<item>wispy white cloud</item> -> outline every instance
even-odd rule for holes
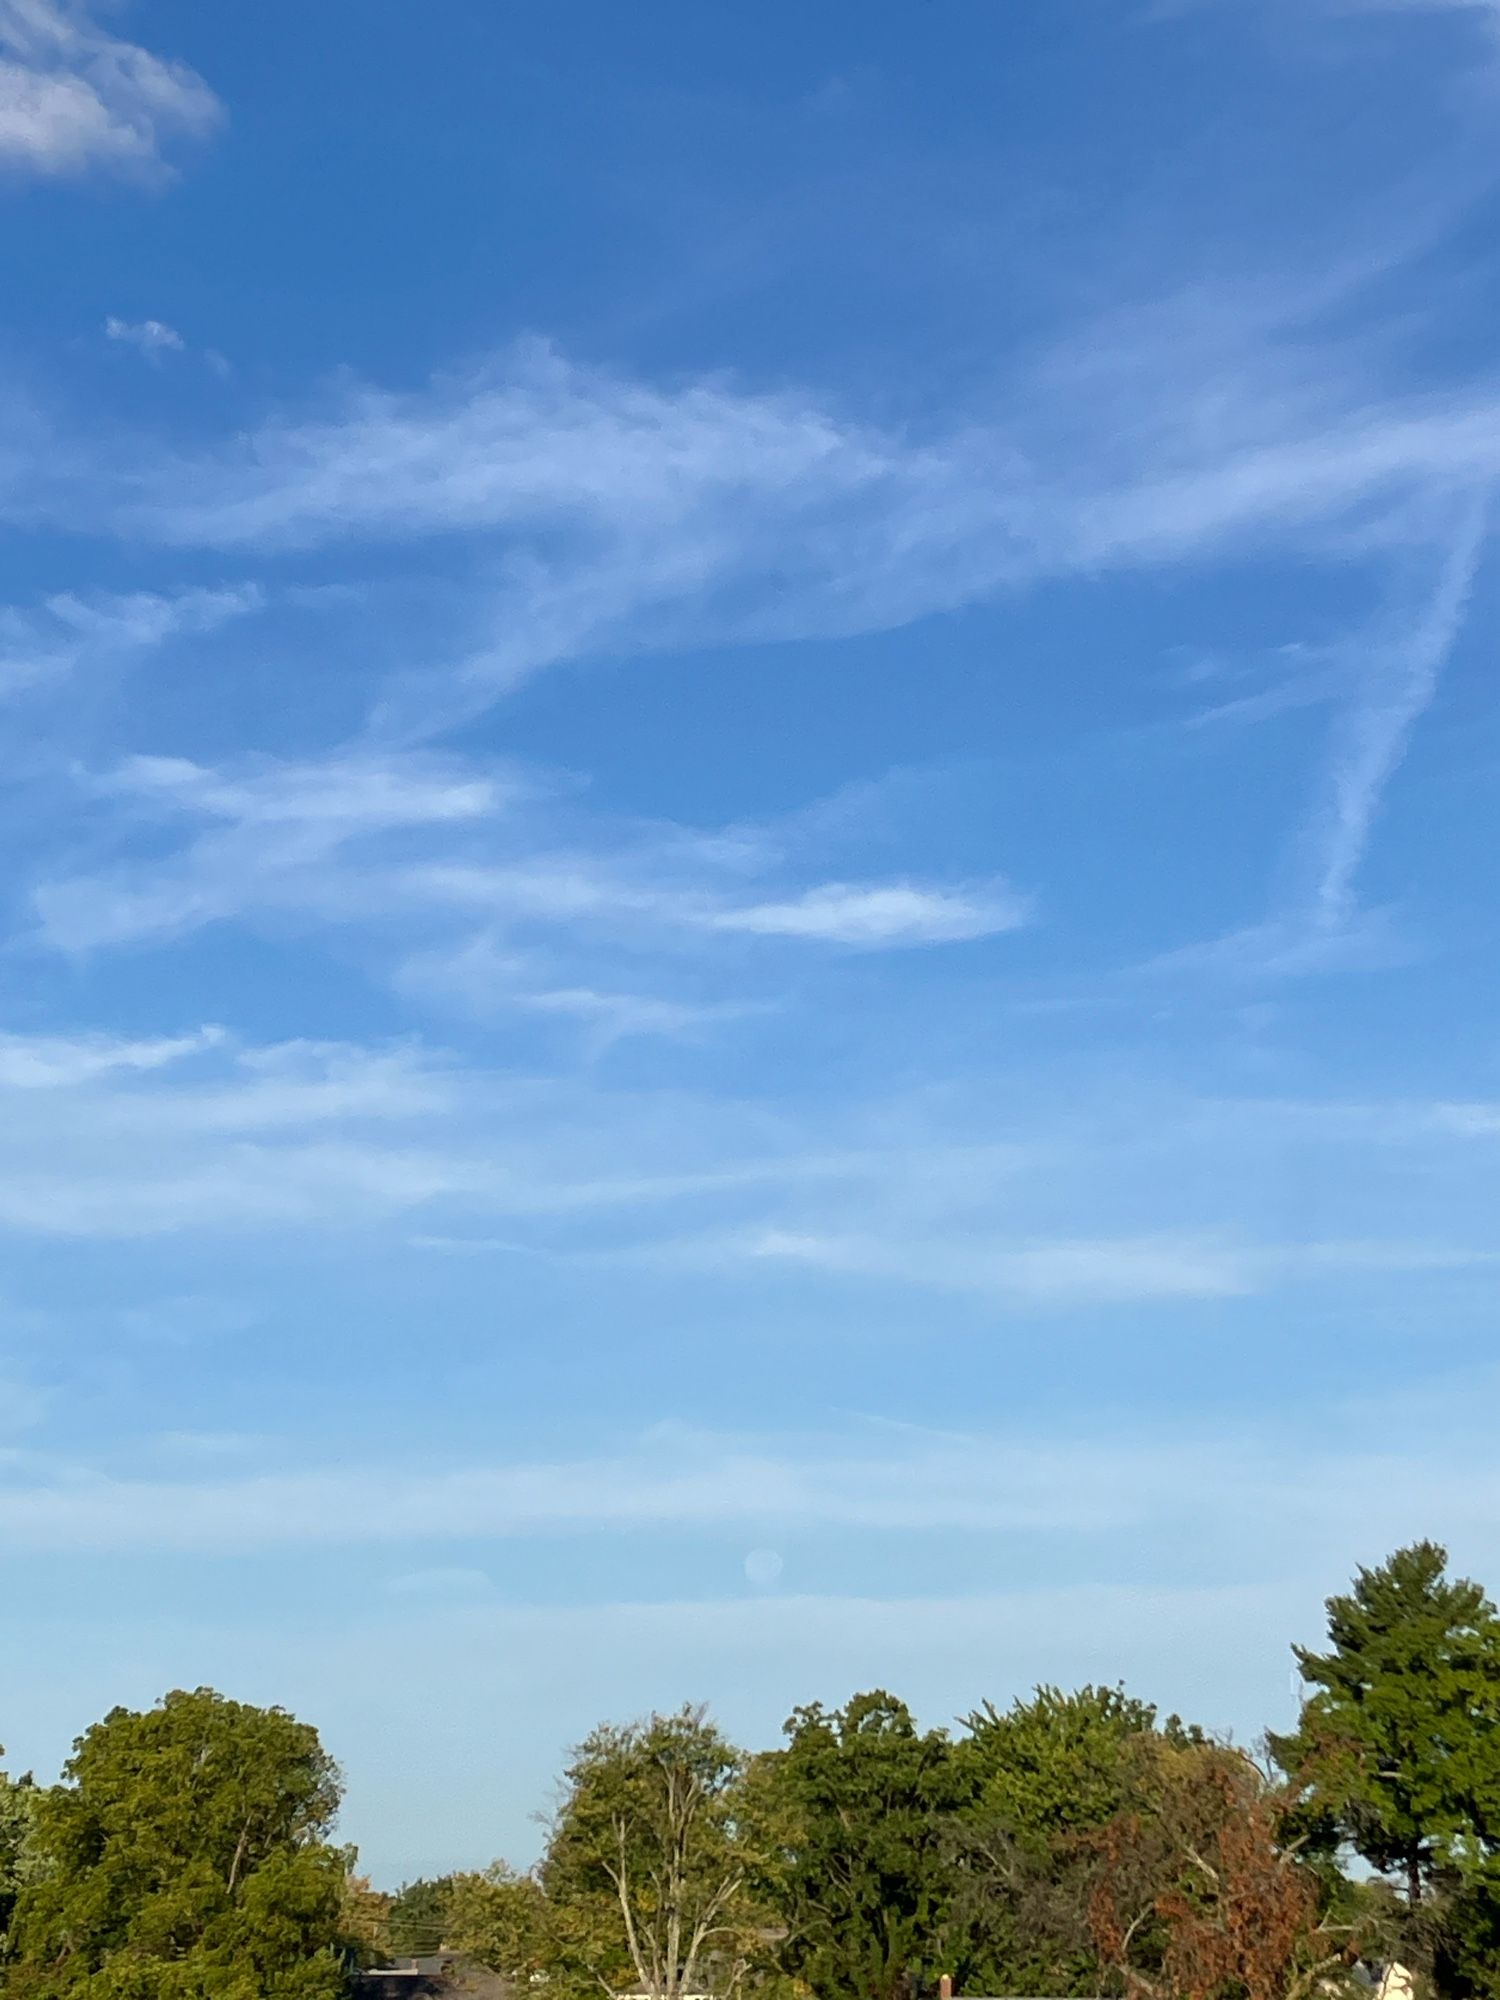
[[[165,353],[183,350],[184,343],[181,335],[169,325],[154,318],[138,322],[128,322],[110,315],[105,322],[105,337],[111,341],[133,347],[149,360],[159,360]]]
[[[1274,285],[1223,304],[1175,300],[1146,324],[1102,325],[1041,359],[1004,403],[961,431],[920,436],[862,422],[814,400],[713,381],[668,388],[569,363],[545,347],[511,350],[479,371],[403,395],[354,389],[335,410],[269,422],[213,457],[138,464],[124,489],[103,482],[83,502],[127,533],[170,542],[275,552],[397,540],[411,565],[428,537],[461,538],[485,553],[470,587],[471,629],[447,667],[389,683],[377,711],[383,731],[418,735],[450,725],[539,667],[599,650],[628,651],[692,641],[805,637],[885,630],[1052,575],[1176,562],[1347,537],[1406,540],[1411,502],[1472,487],[1500,471],[1500,398],[1483,381],[1426,399],[1387,393],[1362,355],[1316,337],[1317,316],[1339,302],[1337,288],[1285,298]]]
[[[234,620],[260,611],[266,599],[259,585],[242,583],[217,587],[189,587],[166,591],[87,595],[57,592],[36,607],[0,606],[0,694],[13,692],[98,666],[142,659],[175,638],[208,634]]]
[[[808,1162],[769,1140],[760,1122],[730,1107],[625,1098],[618,1105],[563,1084],[530,1084],[417,1048],[308,1043],[244,1044],[211,1029],[150,1043],[96,1035],[8,1036],[0,1047],[0,1229],[42,1236],[124,1238],[193,1229],[251,1233],[366,1227],[399,1216],[453,1220],[505,1216],[561,1221],[723,1194],[783,1176],[868,1171],[857,1159]]]
[[[477,374],[441,380],[414,396],[358,389],[331,415],[267,425],[246,442],[245,453],[192,465],[191,476],[205,481],[198,509],[178,501],[176,485],[188,468],[157,468],[155,491],[144,494],[133,516],[136,527],[170,540],[231,546],[304,547],[342,540],[576,524],[595,531],[623,529],[633,518],[644,529],[690,531],[702,510],[705,558],[728,525],[724,509],[739,497],[779,495],[793,509],[819,506],[832,488],[855,492],[888,469],[890,440],[848,428],[810,403],[704,384],[673,392],[574,366],[540,343],[514,350]],[[693,567],[683,543],[684,582]]]
[[[1371,354],[1322,328],[1380,262],[1371,257],[1315,282],[1205,287],[1071,331],[1026,365],[963,427],[902,428],[863,421],[825,400],[716,379],[665,385],[571,362],[539,343],[507,350],[480,367],[401,394],[358,385],[297,415],[275,415],[218,448],[191,456],[124,441],[108,455],[53,451],[30,507],[153,543],[279,553],[310,550],[334,574],[352,551],[384,544],[412,577],[442,548],[446,626],[420,646],[425,665],[383,676],[371,699],[372,728],[384,741],[426,739],[465,720],[528,675],[562,660],[680,645],[847,635],[891,629],[1057,575],[1185,562],[1261,550],[1409,547],[1421,508],[1500,474],[1500,395],[1482,379],[1425,398],[1391,392]]]
[[[1405,1535],[1415,1519],[1451,1527],[1500,1526],[1500,1478],[1457,1471],[1436,1417],[1445,1417],[1466,1437],[1482,1431],[1482,1418],[1458,1408],[1469,1385],[1456,1385],[1386,1444],[1369,1444],[1371,1412],[1336,1406],[1316,1413],[1320,1451],[1308,1454],[1305,1438],[1241,1424],[1208,1436],[1165,1422],[1125,1435],[1054,1425],[1043,1435],[977,1431],[937,1438],[895,1430],[755,1437],[664,1428],[608,1454],[527,1458],[408,1472],[333,1464],[182,1480],[102,1471],[78,1463],[0,1483],[0,1533],[16,1552],[231,1553],[301,1546],[419,1545],[651,1531],[775,1534],[830,1529],[861,1533],[1093,1536],[1111,1544],[1155,1531],[1179,1535],[1189,1495],[1196,1538],[1248,1558],[1250,1533],[1275,1545],[1316,1518],[1325,1537]],[[415,1573],[410,1589],[459,1581],[436,1565]]]
[[[202,77],[185,65],[108,34],[84,9],[61,0],[0,0],[0,168],[45,177],[75,176],[95,167],[150,177],[163,172],[163,147],[174,139],[206,137],[222,120],[222,105]]]
[[[399,1050],[361,1050],[296,1043],[246,1048],[213,1028],[149,1042],[98,1035],[5,1036],[0,1048],[0,1228],[43,1235],[129,1237],[199,1226],[259,1229],[304,1225],[314,1217],[371,1218],[419,1204],[436,1194],[501,1185],[470,1140],[444,1145],[438,1130],[455,1103],[453,1081],[442,1064]]]
[[[710,920],[712,928],[764,936],[812,939],[857,947],[952,942],[981,938],[1018,927],[1028,920],[1028,904],[1001,884],[972,890],[902,883],[885,884],[825,883],[791,900],[754,904],[715,913]]]
[[[147,540],[315,552],[328,569],[380,542],[400,564],[420,566],[424,542],[471,552],[453,596],[467,607],[459,642],[422,649],[447,664],[384,682],[374,697],[374,744],[309,761],[306,781],[191,771],[170,760],[133,759],[110,783],[123,808],[117,857],[50,868],[34,899],[44,939],[67,950],[164,940],[226,919],[358,935],[370,958],[408,993],[495,1019],[504,1011],[577,1023],[593,1047],[633,1034],[690,1034],[760,996],[677,976],[709,960],[707,941],[843,951],[913,947],[999,935],[1032,915],[1028,897],[1002,881],[932,879],[906,866],[874,876],[847,852],[832,871],[791,850],[723,868],[700,836],[667,852],[640,829],[517,814],[513,795],[471,812],[484,772],[455,776],[450,816],[353,811],[348,794],[372,769],[411,770],[389,739],[429,737],[538,667],[597,649],[878,630],[1052,575],[1347,537],[1351,523],[1409,542],[1413,496],[1446,491],[1500,454],[1500,405],[1483,383],[1428,402],[1387,396],[1366,358],[1318,335],[1318,315],[1364,279],[1361,272],[1311,288],[1240,287],[1227,299],[1204,287],[1133,318],[1116,315],[1055,346],[967,429],[919,432],[866,423],[804,394],[767,395],[724,379],[666,386],[572,363],[541,347],[504,352],[484,368],[399,395],[360,387],[199,456],[133,460],[122,484],[107,470],[83,506]],[[1235,965],[1350,962],[1351,949],[1278,923],[1234,940]],[[150,861],[133,851],[136,816],[171,807],[189,832],[152,839]],[[515,969],[542,942],[556,962]]]
[[[127,861],[96,871],[41,882],[33,898],[45,940],[63,950],[80,950],[180,934],[234,916],[281,908],[341,923],[387,911],[392,889],[389,867],[344,865],[346,850],[404,833],[491,821],[523,794],[520,782],[501,769],[474,770],[455,760],[415,756],[395,758],[356,752],[319,760],[259,759],[220,771],[180,758],[136,756],[85,783],[94,797],[119,801],[122,837],[151,818],[192,828],[178,847],[158,862]]]
[[[348,754],[307,762],[260,758],[233,770],[212,769],[181,758],[132,756],[97,782],[100,790],[155,803],[171,811],[258,827],[325,824],[346,833],[490,819],[523,793],[520,778],[497,769],[479,770],[437,757],[382,758],[376,755]]]
[[[1241,1298],[1275,1289],[1286,1280],[1349,1279],[1360,1275],[1488,1270],[1500,1264],[1500,1250],[1426,1241],[1336,1241],[1291,1245],[1268,1244],[1226,1234],[1215,1237],[1158,1234],[1108,1239],[1014,1240],[998,1229],[991,1237],[971,1224],[960,1232],[902,1231],[896,1223],[881,1234],[832,1235],[775,1226],[736,1237],[668,1247],[667,1254],[723,1267],[737,1260],[781,1264],[863,1282],[889,1282],[1015,1304],[1054,1305]]]
[[[733,901],[721,887],[658,879],[579,853],[551,857],[545,853],[520,863],[489,868],[439,867],[421,873],[422,889],[453,904],[525,915],[661,926],[691,933],[724,933],[864,948],[912,946],[979,939],[1017,928],[1028,920],[1028,903],[999,883],[972,888],[908,883],[822,883],[780,901]]]
[[[425,737],[470,713],[534,668],[602,646],[625,651],[692,638],[783,637],[879,629],[1068,570],[1189,560],[1262,545],[1326,544],[1415,561],[1461,502],[1500,470],[1500,399],[1483,383],[1427,400],[1386,395],[1366,357],[1317,337],[1319,318],[1369,275],[1359,270],[1298,297],[1270,287],[1218,301],[1209,288],[1155,312],[1114,317],[1042,357],[1013,406],[960,433],[924,438],[860,423],[816,401],[714,381],[667,388],[571,364],[541,346],[508,352],[480,371],[401,395],[356,388],[335,409],[273,421],[207,458],[138,463],[112,505],[117,527],[149,538],[256,549],[338,551],[400,536],[402,562],[417,562],[426,536],[474,551],[462,590],[472,630],[436,669],[386,679],[375,698],[375,746],[332,754],[320,767],[405,767],[393,739]],[[437,818],[354,826],[336,784],[320,820],[317,781],[267,829],[240,781],[138,758],[113,780],[118,795],[218,819],[161,859],[56,873],[36,898],[45,936],[68,948],[168,937],[224,918],[293,913],[309,924],[409,926],[398,960],[413,988],[538,928],[637,944],[716,935],[869,949],[983,938],[1026,921],[1029,901],[1004,883],[817,877],[772,866],[734,880],[649,854],[614,827],[559,840],[508,815],[505,838],[472,839],[483,821],[457,793],[447,840]],[[1313,840],[1318,880],[1304,904],[1186,955],[1238,975],[1359,962],[1374,919],[1355,912],[1351,890],[1386,785],[1457,629],[1465,589],[1453,588],[1385,646],[1380,677],[1368,661]],[[645,992],[593,959],[516,990],[531,1012],[646,1021],[722,997]],[[422,935],[445,910],[448,935]],[[1325,659],[1320,700],[1338,676]]]
[[[217,546],[308,547],[357,538],[574,528],[593,540],[579,551],[586,575],[609,577],[616,557],[650,555],[645,587],[652,595],[685,597],[766,565],[790,562],[799,618],[809,615],[808,586],[820,588],[825,625],[895,623],[1037,573],[1099,562],[1166,560],[1218,548],[1237,535],[1295,533],[1369,498],[1494,467],[1500,447],[1496,407],[1483,387],[1442,400],[1371,399],[1367,386],[1328,372],[1329,355],[1282,346],[1279,376],[1266,370],[1229,398],[1247,343],[1197,356],[1208,377],[1148,386],[1175,318],[1167,313],[1151,341],[1133,327],[1105,366],[1106,328],[1065,372],[1054,355],[1017,405],[983,427],[923,441],[858,423],[814,402],[710,383],[671,391],[569,364],[548,349],[530,348],[499,357],[486,372],[404,397],[363,390],[331,417],[265,427],[235,457],[143,471],[130,525],[166,539]],[[560,573],[531,557],[516,580],[541,600]],[[606,587],[597,609],[613,616]]]
[[[409,995],[441,998],[471,1014],[492,1015],[507,1006],[579,1021],[606,1043],[623,1035],[683,1030],[755,1005],[743,992],[643,992],[623,986],[611,961],[644,952],[701,965],[706,940],[874,951],[973,941],[1015,929],[1030,918],[1030,903],[1004,884],[894,881],[787,883],[798,866],[796,821],[786,835],[582,820],[570,810],[565,786],[465,760],[354,747],[327,759],[213,770],[182,759],[136,756],[86,784],[94,801],[118,801],[123,859],[40,882],[33,896],[43,942],[70,952],[174,936],[229,918],[252,924],[274,915],[358,929],[393,959],[391,976]],[[179,843],[142,860],[130,851],[145,821],[185,829]],[[537,962],[539,938],[552,956]]]
[[[1065,1240],[1037,1243],[981,1242],[971,1232],[955,1237],[831,1236],[774,1228],[751,1235],[737,1247],[744,1256],[867,1280],[891,1280],[936,1289],[974,1293],[987,1298],[1067,1303],[1240,1296],[1260,1288],[1253,1257],[1229,1244],[1161,1237],[1107,1241]]]
[[[886,1168],[859,1148],[812,1151],[763,1116],[727,1103],[599,1094],[582,1085],[528,1083],[421,1049],[290,1043],[256,1046],[205,1030],[149,1043],[99,1035],[8,1036],[0,1047],[0,1229],[46,1236],[131,1237],[197,1228],[241,1233],[365,1226],[399,1215],[462,1222],[504,1216],[565,1221],[697,1200],[733,1199],[782,1181],[869,1176]]]
[[[925,1294],[962,1315],[1127,1311],[1148,1301],[1181,1315],[1275,1294],[1358,1299],[1492,1293],[1500,1250],[1475,1145],[1493,1133],[1483,1106],[1291,1104],[1180,1099],[1056,1101],[1047,1089],[1024,1115],[1011,1092],[971,1085],[945,1104],[919,1092],[802,1117],[718,1096],[603,1088],[591,1080],[529,1080],[414,1046],[247,1045],[214,1030],[153,1040],[11,1033],[0,1044],[0,1232],[33,1239],[240,1238],[333,1242],[376,1230],[396,1258],[432,1247],[544,1258],[592,1282],[709,1284],[720,1299],[811,1280],[859,1299]],[[133,1337],[163,1338],[243,1323],[243,1308],[196,1299],[143,1311]],[[1278,1189],[1289,1173],[1320,1188],[1318,1229],[1292,1233]]]
[[[606,1044],[624,1037],[647,1035],[682,1037],[701,1030],[712,1023],[740,1017],[747,1010],[734,1004],[701,1005],[642,994],[602,992],[586,987],[543,987],[515,991],[513,1004],[536,1012],[581,1022]]]
[[[892,1450],[880,1458],[852,1452],[794,1455],[723,1439],[650,1439],[640,1452],[592,1461],[538,1462],[409,1475],[335,1470],[194,1482],[79,1475],[58,1486],[0,1487],[0,1531],[13,1549],[249,1549],[306,1542],[338,1544],[509,1537],[592,1530],[718,1524],[838,1525],[857,1528],[1102,1528],[1130,1505],[1119,1483],[1108,1487],[1086,1451],[1048,1451],[1020,1445],[980,1450],[977,1461]],[[1136,1461],[1131,1497],[1139,1507],[1151,1489],[1172,1486],[1181,1469]]]
[[[210,1026],[187,1035],[146,1040],[130,1040],[102,1034],[28,1036],[0,1033],[0,1089],[27,1090],[68,1089],[115,1074],[137,1074],[161,1070],[189,1056],[220,1046],[225,1039],[224,1030]]]
[[[1410,962],[1414,946],[1399,930],[1389,910],[1349,912],[1340,924],[1320,923],[1302,900],[1264,920],[1156,955],[1131,971],[1130,977],[1151,980],[1198,979],[1242,983],[1316,978],[1340,973],[1382,971]],[[1294,841],[1299,850],[1306,845],[1305,831],[1299,827]]]
[[[695,1000],[558,982],[558,969],[549,954],[535,949],[521,950],[488,933],[482,932],[409,955],[398,965],[393,980],[399,991],[445,1013],[487,1022],[521,1011],[583,1029],[588,1047],[599,1054],[621,1040],[644,1036],[687,1040],[751,1011],[744,1002]]]

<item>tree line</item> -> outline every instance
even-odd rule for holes
[[[951,1729],[921,1728],[900,1698],[880,1690],[794,1710],[777,1749],[742,1752],[700,1707],[597,1728],[572,1753],[541,1862],[527,1873],[499,1865],[377,1893],[334,1839],[340,1775],[309,1724],[202,1689],[174,1692],[146,1713],[117,1709],[80,1738],[57,1786],[0,1781],[0,1969],[15,2000],[343,2000],[361,1966],[451,1949],[556,1999],[924,2000],[947,1973],[961,1993],[1131,1996],[1131,2000],[1305,2000],[1354,1988],[1370,1962],[1401,1961],[1435,2000],[1500,1993],[1500,1616],[1477,1583],[1449,1576],[1444,1550],[1422,1542],[1357,1575],[1349,1592],[1329,1598],[1327,1649],[1294,1648],[1306,1691],[1297,1726],[1251,1754],[1116,1687],[1042,1688],[1002,1709],[986,1701]]]

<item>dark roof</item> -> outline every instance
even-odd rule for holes
[[[443,1991],[445,1983],[441,1976],[427,1973],[412,1966],[374,1968],[361,1971],[354,1975],[351,1984],[356,2000],[414,2000],[415,1996],[435,1995]]]
[[[454,1952],[440,1952],[401,1960],[359,1972],[353,1978],[353,1992],[357,2000],[422,2000],[423,1996],[445,1995],[447,2000],[508,2000],[512,1989],[501,1976]]]

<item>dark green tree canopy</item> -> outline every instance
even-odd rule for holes
[[[1098,1827],[1125,1803],[1128,1748],[1138,1738],[1158,1733],[1157,1709],[1116,1686],[1086,1686],[1069,1694],[1045,1684],[1004,1712],[987,1702],[967,1718],[969,1736],[963,1752],[975,1772],[978,1812],[1006,1824],[1020,1840],[1049,1840],[1072,1829]],[[1198,1737],[1173,1715],[1160,1728],[1168,1741],[1186,1741]]]
[[[1274,1754],[1303,1789],[1308,1822],[1330,1840],[1346,1842],[1379,1872],[1398,1874],[1413,1903],[1438,1881],[1460,1879],[1486,1868],[1500,1843],[1500,1625],[1494,1607],[1476,1583],[1446,1576],[1446,1550],[1429,1541],[1401,1550],[1375,1569],[1360,1569],[1349,1593],[1328,1599],[1329,1651],[1294,1648],[1303,1679],[1311,1690],[1296,1730],[1272,1739]]]
[[[796,1710],[786,1725],[787,1747],[759,1760],[752,1793],[767,1855],[767,1892],[786,1926],[781,1962],[817,1994],[863,2000],[895,2000],[929,1986],[946,1966],[948,1886],[942,1862],[943,1819],[969,1803],[972,1781],[944,1731],[920,1732],[905,1704],[883,1691],[872,1691],[831,1712],[818,1703]]]
[[[19,1993],[130,1996],[130,2000],[264,2000],[321,2000],[339,1991],[343,1971],[336,1947],[346,1857],[327,1842],[339,1799],[338,1773],[313,1730],[279,1709],[255,1708],[203,1689],[173,1693],[148,1712],[117,1709],[78,1740],[61,1785],[41,1796],[34,1831],[41,1875],[20,1894],[13,1927],[11,1985]]]

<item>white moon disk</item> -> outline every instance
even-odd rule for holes
[[[757,1588],[770,1588],[778,1581],[784,1566],[782,1557],[776,1551],[762,1549],[749,1552],[744,1563],[744,1572],[748,1581]]]

